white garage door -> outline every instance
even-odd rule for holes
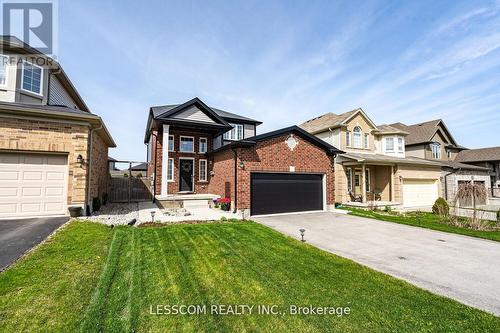
[[[432,206],[438,197],[438,187],[437,180],[425,179],[427,180],[413,179],[403,179],[403,203],[405,207]]]
[[[0,217],[21,217],[47,215],[66,214],[66,209],[67,179],[68,175],[67,157],[62,155],[0,153]]]

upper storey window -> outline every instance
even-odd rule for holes
[[[7,82],[7,67],[8,57],[3,55],[0,55],[0,86],[6,86]]]
[[[400,152],[404,152],[404,139],[402,137],[398,137],[398,151]]]
[[[394,150],[394,138],[392,137],[389,137],[385,138],[385,151],[389,152],[393,152]]]
[[[432,157],[435,159],[441,159],[441,145],[438,143],[432,143],[431,145]]]
[[[23,62],[22,67],[22,89],[36,94],[41,95],[42,93],[42,67],[28,63],[29,62]]]
[[[353,144],[354,148],[362,148],[362,132],[360,127],[358,126],[356,126],[353,130]]]
[[[229,124],[234,127],[229,131],[225,133],[224,134],[224,139],[227,140],[242,140],[243,138],[243,125],[241,124]]]

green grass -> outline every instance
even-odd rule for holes
[[[357,216],[371,218],[384,221],[397,223],[420,227],[446,232],[481,238],[496,241],[500,241],[500,230],[494,231],[481,231],[449,225],[441,221],[439,216],[435,215],[436,214],[422,212],[413,214],[409,214],[405,216],[401,215],[392,215],[385,213],[360,209],[349,208],[349,214]]]
[[[343,332],[427,332],[436,331],[459,332],[500,332],[500,318],[433,294],[391,277],[284,236],[263,226],[253,223],[224,223],[142,228],[122,227],[111,229],[101,225],[83,222],[73,222],[49,241],[13,267],[0,275],[0,331],[6,331],[157,332],[182,331],[231,332],[235,331],[314,332],[334,331]],[[191,316],[150,314],[150,306],[165,304],[221,304],[278,305],[285,315],[253,315],[237,316],[208,315]],[[285,313],[292,304],[303,305],[350,307],[351,314],[343,316],[326,315],[294,316]]]

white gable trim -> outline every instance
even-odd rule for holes
[[[372,125],[374,129],[377,129],[377,127],[375,124],[366,114],[360,107],[359,109],[350,116],[341,122],[344,124],[344,125],[353,118],[360,113],[361,113],[364,118],[368,121],[370,125]]]

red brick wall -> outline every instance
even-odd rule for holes
[[[170,158],[174,158],[174,177],[173,181],[168,183],[168,194],[174,194],[180,191],[179,184],[179,159],[183,157],[190,158],[194,158],[194,191],[197,193],[209,193],[208,188],[210,177],[210,163],[207,167],[207,182],[199,182],[199,159],[206,159],[209,164],[209,158],[204,154],[199,154],[199,141],[200,137],[207,138],[207,146],[209,151],[212,146],[212,138],[207,132],[185,131],[179,130],[171,127],[168,135],[174,135],[174,152],[169,152],[168,157]],[[148,176],[151,176],[154,166],[155,150],[157,159],[156,168],[156,178],[155,191],[156,195],[160,195],[161,193],[163,150],[162,141],[163,143],[163,132],[159,131],[156,136],[153,136],[153,140],[152,159],[148,168]],[[179,152],[180,136],[187,136],[194,137],[194,153]]]
[[[260,142],[255,147],[249,148],[238,148],[237,173],[238,190],[237,197],[237,209],[250,209],[250,173],[254,171],[283,172],[290,172],[290,166],[295,166],[295,173],[320,173],[326,175],[326,190],[327,204],[331,205],[335,203],[334,192],[334,181],[333,158],[327,154],[324,150],[297,136],[295,137],[299,144],[292,152],[288,147],[285,142],[289,135],[286,135]],[[210,193],[230,197],[233,202],[234,198],[234,155],[232,151],[228,149],[214,156],[212,169],[215,173],[211,180],[209,188]],[[239,167],[240,161],[244,163],[244,170]],[[230,195],[225,194],[228,187],[230,190]]]
[[[211,163],[211,165],[209,161],[209,170],[213,171],[214,175],[210,177],[210,183],[208,189],[209,193],[219,195],[222,197],[226,197],[231,198],[231,201],[234,201],[234,152],[230,149],[226,149],[214,155]]]

